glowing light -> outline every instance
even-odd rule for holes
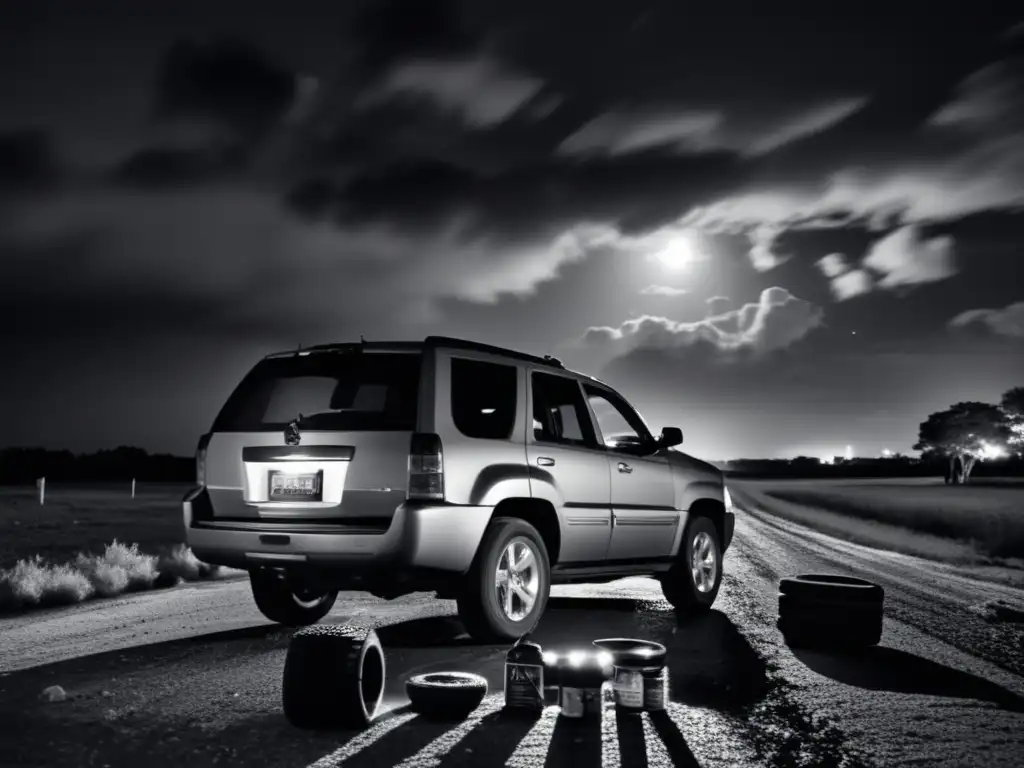
[[[542,653],[542,660],[545,664],[550,666],[556,664],[559,658],[558,654],[553,652],[548,651]]]
[[[984,460],[989,460],[998,459],[1006,456],[1006,451],[1002,448],[982,441],[978,457]]]
[[[606,651],[601,651],[595,654],[599,665],[603,667],[612,666],[614,661],[612,654]]]
[[[824,456],[819,459],[821,464],[830,465],[834,464],[834,458],[831,456]]]
[[[695,259],[695,250],[691,238],[685,235],[680,235],[673,238],[661,251],[656,254],[656,258],[667,268],[671,270],[679,270],[684,268]]]
[[[587,654],[582,651],[573,651],[568,654],[568,660],[570,665],[576,667],[580,666],[585,661]]]
[[[846,460],[852,460],[853,456],[853,447],[849,445],[846,446],[845,457]]]
[[[882,456],[885,457],[892,457],[894,452],[889,449],[883,449],[882,452]]]

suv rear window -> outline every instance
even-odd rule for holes
[[[282,428],[301,415],[300,426],[306,429],[323,430],[402,431],[415,429],[422,354],[416,353],[356,353],[313,353],[309,355],[263,360],[248,374],[231,396],[214,423],[213,431],[257,431]]]
[[[451,358],[451,409],[453,421],[458,430],[467,437],[485,439],[508,439],[515,424],[517,404],[517,377],[518,369],[514,366],[475,360]]]

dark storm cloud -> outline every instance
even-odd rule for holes
[[[463,4],[456,0],[427,0],[411,3],[400,0],[360,0],[351,7],[350,37],[358,44],[355,60],[366,74],[378,74],[396,64],[409,59],[426,58],[447,58],[465,55],[476,50],[481,40],[481,30],[472,30],[463,13]]]
[[[271,60],[261,51],[243,39],[221,37],[207,42],[184,40],[175,43],[167,52],[161,64],[157,79],[156,111],[159,118],[199,118],[214,121],[244,136],[260,135],[279,123],[294,105],[298,91],[297,75]]]
[[[25,129],[0,134],[0,194],[38,190],[43,190],[55,182],[59,176],[58,159],[56,158],[51,138],[46,131],[39,129]]]
[[[510,238],[516,233],[564,230],[584,221],[613,226],[627,234],[642,233],[677,219],[680,211],[700,201],[713,190],[730,188],[745,171],[729,153],[686,157],[652,153],[631,157],[580,164],[554,159],[495,173],[480,173],[441,162],[411,162],[366,172],[337,187],[316,180],[293,192],[302,208],[318,210],[335,201],[337,214],[343,222],[395,222],[398,226],[417,229],[463,215],[472,223],[472,231],[498,233]]]
[[[185,148],[168,146],[142,149],[130,155],[110,173],[110,180],[115,184],[144,189],[156,189],[176,187],[188,187],[212,181],[232,172],[242,172],[245,167],[245,153],[237,148],[225,149],[212,147],[208,148]]]

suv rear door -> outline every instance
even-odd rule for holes
[[[411,435],[416,430],[423,355],[419,350],[365,351],[356,346],[329,351],[311,351],[264,359],[243,379],[214,422],[206,456],[206,481],[215,520],[320,520],[337,523],[362,521],[385,530],[396,507],[405,500]],[[299,444],[289,446],[285,433],[292,420],[298,420]],[[307,499],[301,489],[319,485],[319,493]],[[272,483],[285,490],[272,499]]]
[[[585,563],[602,561],[607,551],[611,533],[611,479],[607,454],[597,439],[581,389],[577,379],[534,368],[530,375],[533,424],[527,438],[527,454],[530,466],[532,495],[552,500],[558,510],[561,538],[559,563]]]
[[[648,559],[670,555],[681,513],[675,508],[675,491],[669,459],[660,451],[651,451],[655,439],[638,413],[619,395],[609,388],[585,382],[583,388],[611,463],[612,536],[608,552],[608,560]]]

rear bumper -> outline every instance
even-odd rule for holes
[[[208,491],[198,486],[183,499],[183,515],[187,543],[198,558],[207,563],[245,569],[258,566],[303,567],[346,570],[352,572],[389,570],[393,568],[465,573],[471,565],[479,543],[490,520],[491,507],[404,503],[397,506],[389,526],[376,529],[356,526],[329,525],[322,531],[310,531],[311,525],[282,526],[269,524],[264,530],[252,522],[237,524],[213,519]]]

